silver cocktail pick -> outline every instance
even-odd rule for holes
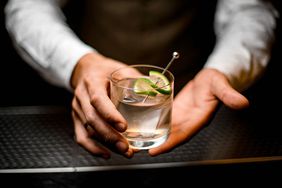
[[[172,57],[170,61],[165,68],[162,73],[163,75],[166,71],[171,65],[174,60],[179,58],[180,56],[178,52],[173,52]]]

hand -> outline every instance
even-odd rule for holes
[[[249,103],[247,99],[242,95],[231,87],[226,76],[218,71],[213,69],[202,69],[196,76],[196,77],[185,86],[176,97],[173,104],[172,119],[172,124],[170,136],[166,142],[160,146],[149,150],[149,155],[154,156],[170,151],[178,145],[186,141],[206,124],[207,124],[215,111],[220,99],[225,105],[234,109],[240,109],[248,107]]]
[[[97,53],[91,53],[82,57],[76,66],[71,79],[71,84],[74,90],[74,97],[72,103],[72,115],[74,124],[74,128],[76,140],[79,144],[92,153],[105,158],[109,158],[111,154],[109,148],[127,157],[133,157],[133,150],[129,146],[127,140],[119,133],[126,130],[127,126],[127,122],[116,109],[109,97],[109,77],[111,72],[118,68],[125,66],[126,65],[119,62],[105,57]]]

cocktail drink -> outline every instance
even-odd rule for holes
[[[148,65],[132,65],[127,67],[121,68],[115,71],[111,74],[111,99],[117,109],[127,121],[128,125],[127,130],[123,134],[132,148],[141,149],[147,149],[159,146],[166,140],[170,131],[171,121],[171,116],[173,97],[173,90],[174,78],[171,72],[160,67]]]

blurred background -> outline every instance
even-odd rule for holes
[[[38,75],[29,65],[24,62],[14,49],[5,27],[5,21],[4,8],[7,0],[1,0],[0,19],[0,38],[1,49],[0,88],[0,106],[9,106],[32,105],[54,105],[69,104],[71,99],[72,94],[62,88],[59,88],[49,84]],[[277,39],[273,50],[273,54],[268,68],[264,76],[257,84],[250,88],[247,95],[251,101],[254,98],[264,99],[269,97],[273,100],[280,96],[281,92],[280,93],[276,90],[277,84],[281,85],[280,69],[282,56],[281,51],[282,44],[281,21],[280,18],[277,30]],[[277,8],[281,13],[281,1],[279,0],[274,1]],[[70,3],[70,5],[66,7],[65,12],[68,13],[68,9],[70,9],[74,6],[78,6],[77,3]],[[69,23],[75,25],[75,19],[73,19],[73,23]]]

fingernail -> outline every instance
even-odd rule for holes
[[[133,152],[130,150],[128,150],[124,155],[128,158],[132,158],[133,156]]]
[[[119,131],[125,131],[126,129],[126,125],[123,123],[119,123],[118,125]]]
[[[118,141],[116,144],[116,146],[120,152],[124,153],[124,152],[128,150],[128,145],[125,143],[121,141]]]

